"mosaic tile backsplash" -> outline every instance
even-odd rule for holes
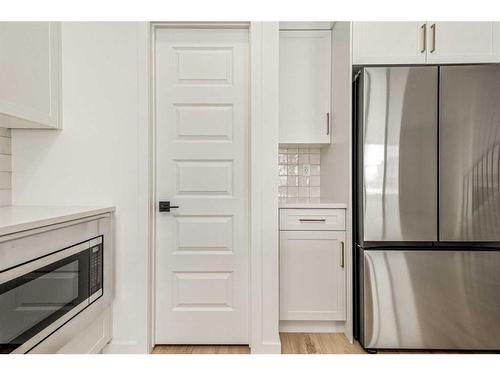
[[[279,147],[279,198],[315,198],[320,197],[320,148],[305,148],[289,147],[285,148]]]

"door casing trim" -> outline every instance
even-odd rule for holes
[[[148,166],[147,170],[148,192],[148,313],[147,335],[148,352],[151,353],[155,344],[155,306],[156,208],[156,129],[155,106],[155,37],[157,29],[170,28],[244,28],[249,30],[249,139],[249,186],[248,193],[250,212],[248,220],[249,258],[248,320],[249,344],[253,353],[281,353],[281,343],[279,337],[279,310],[278,251],[278,186],[277,179],[267,179],[276,169],[270,161],[262,159],[263,146],[277,160],[278,138],[278,57],[279,26],[277,22],[149,22],[147,29],[147,71],[149,83]],[[276,41],[265,37],[270,34],[276,37]],[[265,93],[268,100],[261,99]],[[271,224],[264,226],[264,221]]]

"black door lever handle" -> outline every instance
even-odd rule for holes
[[[170,209],[175,208],[179,208],[179,206],[172,206],[170,203],[170,201],[160,201],[159,204],[159,212],[170,212]]]

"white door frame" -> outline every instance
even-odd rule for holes
[[[279,49],[279,26],[277,22],[212,23],[182,22],[152,22],[145,29],[144,39],[148,48],[148,65],[145,69],[149,83],[149,117],[147,153],[148,157],[147,170],[148,192],[148,321],[147,327],[148,349],[151,353],[155,343],[154,333],[155,315],[155,274],[154,263],[156,251],[156,165],[155,72],[155,33],[158,28],[211,28],[215,27],[234,28],[249,28],[250,36],[250,178],[249,279],[249,340],[252,353],[281,353],[281,345],[279,337],[279,294],[278,211],[278,181],[276,177],[278,151]],[[140,175],[139,183],[144,185],[144,175]]]

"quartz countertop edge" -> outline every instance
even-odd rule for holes
[[[316,208],[347,209],[347,204],[343,203],[336,202],[328,199],[320,198],[279,198],[279,209],[296,208],[308,208],[312,209]]]
[[[115,207],[111,206],[4,206],[0,208],[0,236],[3,236],[52,225],[76,220],[113,212],[115,211]]]

